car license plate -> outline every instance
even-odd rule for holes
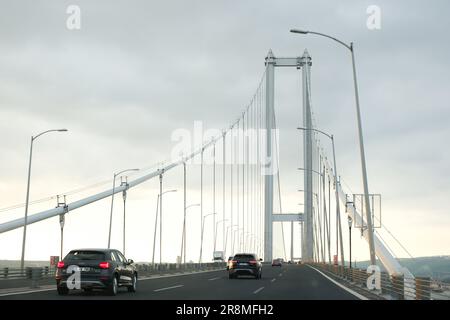
[[[82,272],[88,272],[92,269],[89,267],[82,267],[80,268]]]
[[[240,263],[238,264],[242,266],[249,265],[247,263]]]

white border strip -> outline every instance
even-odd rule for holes
[[[12,292],[8,293],[0,294],[0,297],[10,296],[17,295],[28,294],[40,292],[51,291],[55,290],[56,292],[56,285],[55,287],[46,289],[41,289],[28,291],[24,291]]]
[[[361,300],[369,300],[368,298],[350,289],[339,283],[325,274],[319,270],[309,265],[306,265],[309,267],[313,269],[332,282],[349,293],[355,296]]]

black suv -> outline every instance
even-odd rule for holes
[[[243,253],[241,254],[236,254],[233,258],[229,266],[228,271],[230,279],[238,277],[240,275],[249,275],[253,276],[257,279],[261,279],[262,275],[262,262],[261,264],[262,259],[258,259],[257,254],[251,254]]]
[[[101,289],[106,290],[111,295],[116,295],[119,287],[127,287],[129,292],[135,292],[137,283],[137,272],[132,260],[127,260],[120,251],[112,249],[77,249],[69,252],[63,260],[58,262],[56,274],[56,281],[58,294],[63,295],[67,295],[70,289],[82,289],[85,291],[91,291],[94,289]]]

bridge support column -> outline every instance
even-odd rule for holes
[[[264,219],[265,217],[264,226],[264,261],[272,261],[273,228],[272,224],[273,204],[273,180],[274,158],[272,152],[272,129],[274,129],[273,117],[274,103],[274,74],[275,58],[271,50],[270,50],[266,59],[266,95],[265,118],[266,140],[265,164],[264,177],[265,182],[264,187]]]
[[[312,163],[312,119],[311,115],[309,85],[308,81],[310,72],[311,58],[306,49],[302,57],[302,72],[303,94],[303,125],[305,129],[303,145],[304,153],[304,194],[305,222],[303,226],[304,230],[304,234],[303,238],[304,242],[303,250],[302,254],[304,261],[311,262],[313,259],[313,217],[312,212],[313,208]]]

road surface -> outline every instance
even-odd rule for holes
[[[142,279],[138,281],[138,288],[136,293],[129,293],[126,288],[120,288],[117,296],[109,296],[99,290],[89,293],[81,291],[72,291],[66,296],[59,296],[55,289],[24,294],[2,295],[0,299],[25,299],[58,300],[85,299],[89,300],[98,299],[139,299],[162,300],[300,300],[336,300],[358,300],[358,297],[328,279],[323,275],[309,266],[303,265],[292,265],[286,264],[280,267],[263,266],[262,279],[257,280],[252,278],[229,279],[226,270],[215,271],[150,279]]]

